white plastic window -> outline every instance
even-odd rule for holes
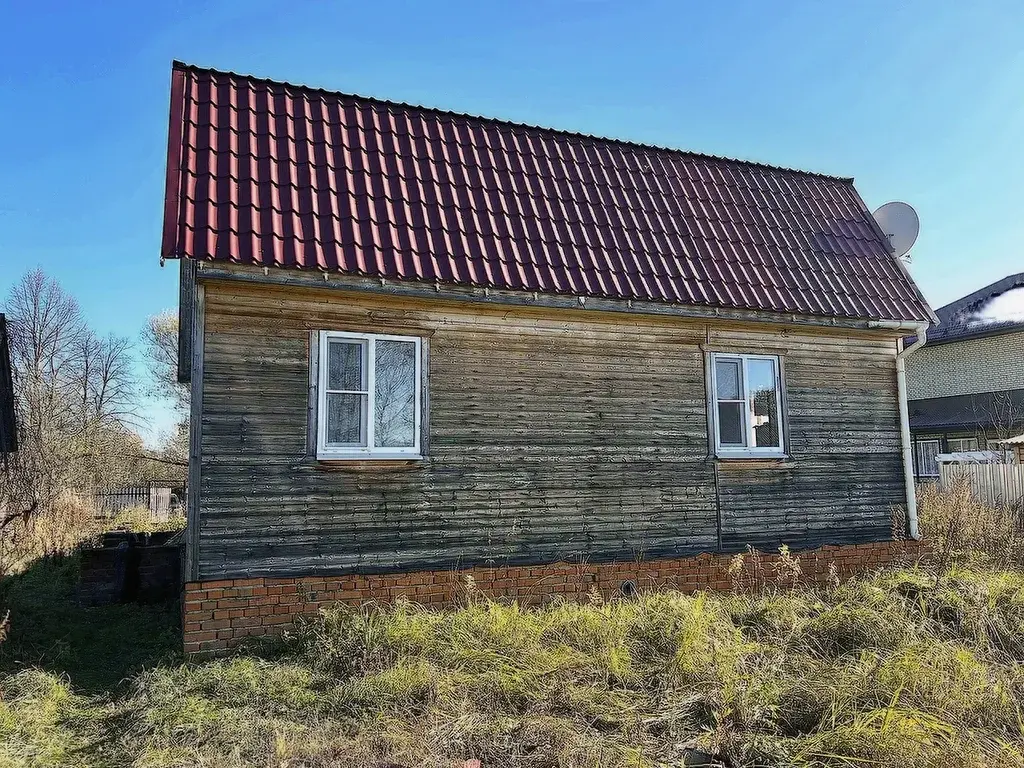
[[[421,395],[420,338],[412,337],[322,331],[319,335],[317,458],[414,458],[420,456]]]
[[[711,360],[712,390],[712,407],[716,453],[721,456],[782,456],[785,452],[782,418],[782,392],[780,359],[776,356],[714,353]]]

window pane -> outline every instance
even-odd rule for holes
[[[753,447],[765,448],[769,447],[780,448],[780,428],[778,416],[775,361],[749,358],[748,363],[749,390],[751,413],[751,425],[753,432]]]
[[[915,445],[915,457],[917,465],[918,476],[938,476],[938,465],[936,458],[939,452],[939,442],[936,440],[926,440],[924,441],[918,441]]]
[[[727,360],[717,359],[715,365],[716,392],[718,400],[742,400],[740,381],[740,360]]]
[[[374,442],[376,447],[411,447],[415,445],[416,345],[410,342],[387,340],[378,340],[375,345],[375,409]]]
[[[976,438],[963,438],[961,439],[950,439],[948,442],[949,452],[963,452],[976,451],[978,448],[978,442]]]
[[[718,417],[719,443],[724,446],[743,446],[742,415],[743,402],[726,402],[718,404]]]
[[[331,340],[328,345],[328,389],[335,390],[345,390],[366,391],[365,381],[366,375],[363,362],[366,346],[364,342],[356,341],[339,341]]]
[[[353,394],[335,394],[327,393],[326,433],[328,444],[337,445],[366,446],[366,419],[367,395]]]

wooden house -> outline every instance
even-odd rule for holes
[[[487,592],[521,597],[655,583],[689,587],[722,585],[729,555],[751,547],[823,550],[845,567],[889,557],[895,507],[915,519],[900,340],[933,316],[850,180],[413,106],[174,64],[162,258],[181,260],[181,376],[192,383],[192,425],[186,565],[185,636],[189,651],[216,650],[245,635],[266,632],[327,601],[406,595],[429,602],[447,599],[465,571]]]

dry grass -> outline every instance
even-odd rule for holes
[[[173,515],[162,520],[156,518],[147,506],[136,506],[123,509],[110,519],[104,523],[104,529],[110,531],[118,530],[139,533],[150,533],[181,530],[185,528],[186,520],[184,515]]]
[[[639,593],[635,598],[582,604],[556,602],[538,609],[486,600],[471,588],[459,610],[431,610],[408,603],[330,609],[280,642],[242,650],[229,658],[184,665],[157,646],[122,668],[123,684],[85,690],[81,668],[54,663],[50,645],[67,650],[115,617],[69,612],[47,625],[47,642],[25,643],[25,608],[12,610],[12,641],[37,653],[35,667],[10,660],[0,684],[0,765],[281,767],[453,768],[474,757],[486,768],[680,767],[702,752],[718,765],[810,768],[992,766],[1024,766],[1024,573],[992,564],[1018,562],[1001,537],[1019,535],[1006,514],[985,512],[961,494],[944,497],[922,493],[926,523],[946,562],[941,570],[897,569],[814,589],[802,587],[797,559],[786,560],[755,589],[739,580],[732,594]],[[129,645],[135,645],[132,614],[116,619]],[[82,635],[59,635],[77,622],[90,628]],[[76,664],[92,663],[95,651],[75,655]],[[41,602],[25,592],[21,606]]]
[[[81,543],[96,535],[99,530],[90,505],[74,492],[66,491],[55,496],[51,501],[47,513],[14,520],[0,533],[0,576],[16,573],[38,559],[71,552]]]
[[[698,748],[733,766],[1024,766],[1021,705],[1024,700],[1024,575],[956,566],[940,577],[909,568],[825,589],[772,590],[759,594],[643,593],[634,599],[590,604],[556,603],[536,609],[473,597],[460,610],[430,610],[407,603],[328,611],[281,643],[198,664],[165,663],[137,674],[122,688],[99,697],[83,696],[60,677],[33,669],[14,672],[0,684],[0,765],[297,766],[457,766],[470,757],[500,768],[681,765],[685,752]]]
[[[955,481],[949,491],[942,491],[936,483],[922,484],[918,491],[920,522],[924,535],[933,545],[942,565],[970,560],[993,565],[997,567],[1024,568],[1024,508],[1021,504],[990,507],[978,501],[972,494],[969,480],[962,478]]]

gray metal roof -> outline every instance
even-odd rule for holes
[[[940,323],[928,330],[928,344],[935,344],[1020,330],[1024,330],[1024,271],[1006,277],[952,302],[936,310]]]

